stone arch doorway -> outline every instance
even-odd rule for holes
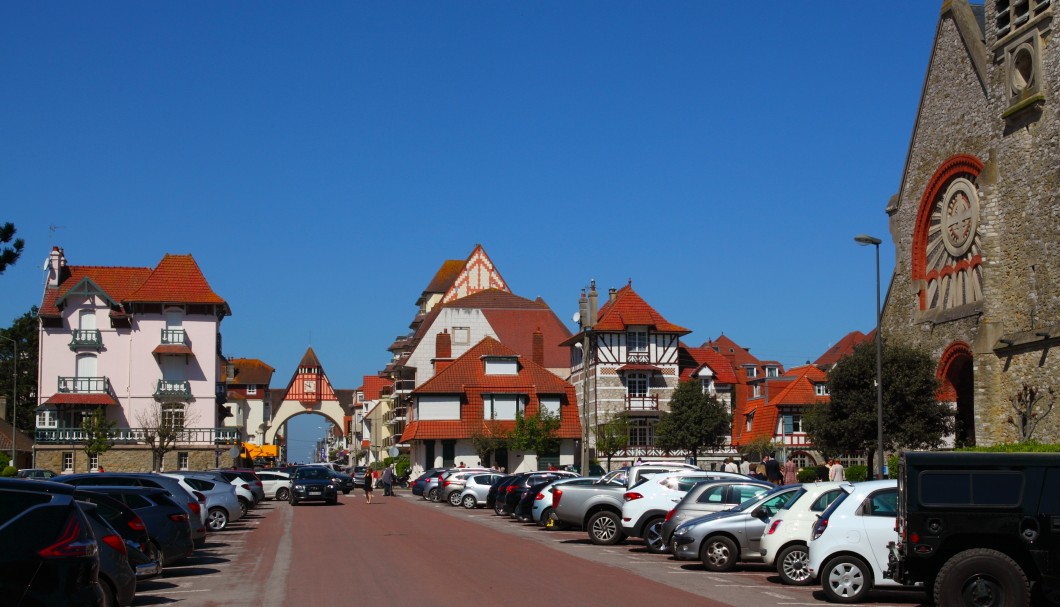
[[[947,347],[940,360],[937,374],[942,383],[939,399],[945,402],[955,403],[955,418],[954,441],[955,446],[974,446],[976,442],[975,431],[974,372],[972,352],[968,344],[963,342],[956,342]]]
[[[336,426],[342,430],[342,421],[319,411],[304,411],[290,415],[281,423],[274,424],[272,428],[277,430],[277,434],[282,434],[284,445],[284,458],[288,462],[308,463],[317,459],[307,459],[307,453],[315,453],[315,442],[326,435],[330,436],[330,426]],[[313,430],[306,430],[307,426],[312,426]],[[325,446],[326,451],[330,451],[330,446]],[[282,433],[278,431],[282,426]]]

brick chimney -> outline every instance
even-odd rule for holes
[[[48,287],[56,287],[60,284],[62,268],[66,265],[66,262],[63,251],[59,246],[54,246],[49,256],[48,263]]]
[[[436,348],[435,357],[432,361],[435,375],[439,373],[452,363],[452,347],[451,336],[446,329],[436,336]]]
[[[537,364],[543,367],[544,365],[544,349],[543,334],[539,326],[532,335],[532,361]]]

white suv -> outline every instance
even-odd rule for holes
[[[837,498],[844,493],[842,486],[851,484],[844,482],[804,483],[803,493],[785,504],[773,517],[761,538],[761,551],[764,563],[769,566],[775,566],[783,583],[791,585],[811,585],[814,580],[807,569],[808,546],[817,515],[821,513]]]
[[[629,537],[643,537],[648,550],[655,553],[667,552],[667,547],[662,540],[661,529],[667,514],[695,485],[712,481],[728,481],[740,488],[725,496],[724,500],[719,498],[718,509],[730,508],[742,501],[741,497],[750,497],[752,493],[764,493],[772,486],[753,480],[743,475],[718,471],[683,470],[652,475],[624,493],[622,509],[622,531]]]
[[[883,577],[883,573],[888,567],[888,543],[898,541],[898,534],[895,530],[898,495],[897,480],[878,480],[843,487],[844,492],[823,512],[814,526],[808,552],[808,573],[820,579],[825,595],[830,601],[845,603],[861,602],[873,587],[905,587]]]

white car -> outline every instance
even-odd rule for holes
[[[760,544],[763,562],[769,566],[775,566],[782,582],[789,585],[808,585],[813,583],[814,579],[807,570],[808,546],[817,515],[821,513],[837,498],[844,493],[842,486],[851,484],[846,482],[822,482],[803,484],[803,493],[785,504],[773,517],[762,536]]]
[[[830,601],[844,603],[861,602],[874,587],[905,588],[894,581],[883,577],[883,573],[888,567],[889,543],[898,541],[898,534],[895,530],[898,495],[897,480],[877,480],[842,487],[844,491],[822,514],[814,526],[808,552],[808,572],[820,580],[825,594]]]
[[[718,510],[735,506],[756,491],[762,493],[768,490],[772,485],[753,480],[743,475],[719,471],[681,470],[652,475],[624,493],[621,518],[622,530],[627,537],[643,537],[650,552],[663,553],[668,549],[662,541],[661,528],[666,516],[691,488],[698,484],[713,481],[731,481],[733,485],[744,487],[731,494],[718,494]]]
[[[262,483],[266,498],[270,498],[279,501],[288,501],[290,495],[291,481],[290,474],[280,471],[262,471],[257,473]]]

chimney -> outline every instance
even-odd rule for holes
[[[585,290],[582,288],[579,300],[579,316],[578,321],[580,329],[584,329],[588,324],[588,304]]]
[[[598,301],[598,294],[596,288],[595,279],[592,279],[590,285],[590,291],[588,296],[589,314],[589,326],[594,328],[597,323]]]
[[[451,336],[446,329],[437,335],[435,358],[452,358],[452,349]]]
[[[532,361],[540,366],[544,367],[544,351],[543,334],[538,326],[532,336]]]
[[[608,294],[609,298],[609,302],[613,302],[616,300],[617,296],[617,289],[613,288],[609,288]]]
[[[49,256],[48,263],[49,274],[48,277],[48,287],[56,287],[60,284],[61,269],[67,264],[62,250],[59,246],[54,246]]]

